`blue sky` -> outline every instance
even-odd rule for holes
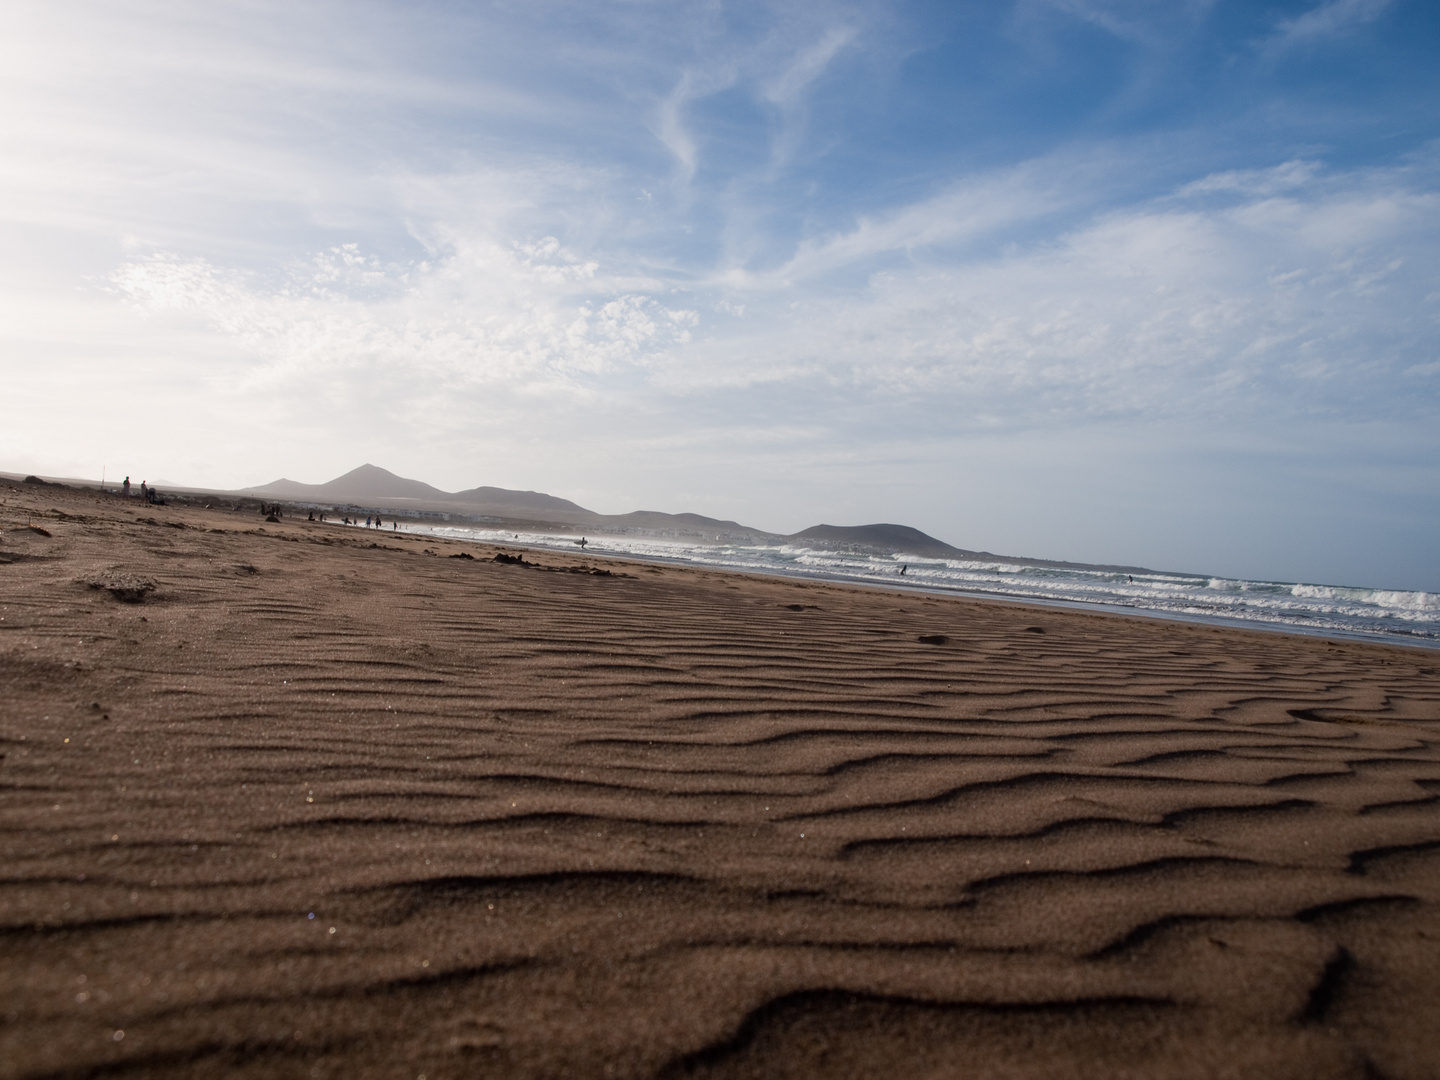
[[[214,3],[21,3],[0,45],[0,365],[9,406],[0,437],[0,469],[242,486],[285,476],[315,483],[367,460],[450,489],[486,484],[551,491],[601,511],[692,510],[786,532],[816,523],[906,522],[967,548],[1283,579],[1440,590],[1440,7],[1418,0],[1263,3],[1019,0],[1013,3]]]

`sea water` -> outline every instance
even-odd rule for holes
[[[1440,593],[1247,580],[1191,574],[1078,567],[1054,567],[1017,560],[940,559],[901,553],[879,555],[812,548],[800,545],[716,544],[654,538],[601,536],[587,541],[586,553],[899,588],[1123,611],[1187,620],[1251,626],[1440,647]],[[413,526],[408,531],[481,542],[576,551],[574,537],[536,532],[508,532],[479,528]]]

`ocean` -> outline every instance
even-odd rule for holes
[[[904,554],[876,555],[785,545],[708,544],[656,538],[600,536],[589,540],[585,554],[598,557],[607,555],[786,576],[1122,612],[1132,614],[1440,648],[1440,593],[1240,579],[1180,573],[1047,566],[1017,561],[942,559]],[[574,537],[536,532],[511,532],[451,526],[410,526],[407,531],[479,542],[575,552]]]

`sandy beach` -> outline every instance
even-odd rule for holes
[[[65,487],[0,483],[0,1077],[163,1076],[348,1077],[1098,1077],[1435,1078],[1440,1070],[1440,652],[533,552],[499,563],[494,548],[214,509],[159,507]]]

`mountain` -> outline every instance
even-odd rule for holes
[[[858,549],[883,553],[900,552],[943,558],[970,558],[978,553],[956,548],[911,527],[887,523],[859,526],[836,526],[825,524],[817,525],[787,537],[790,542],[801,541],[823,547]]]
[[[781,537],[728,520],[720,520],[692,513],[669,514],[656,511],[637,511],[626,514],[598,517],[596,528],[615,535],[635,534],[727,543],[753,543],[780,542]]]
[[[422,482],[405,478],[368,463],[324,484],[306,484],[284,479],[242,491],[246,494],[320,505],[349,506],[399,513],[436,513],[498,521],[515,526],[577,529],[601,534],[632,535],[717,543],[771,543],[798,542],[816,546],[887,553],[898,551],[945,558],[969,557],[977,554],[952,547],[916,529],[896,524],[876,524],[854,527],[819,525],[787,537],[724,520],[691,513],[672,514],[655,511],[637,511],[621,515],[602,515],[562,498],[543,493],[484,486],[449,493]]]
[[[322,502],[357,503],[372,503],[378,500],[410,500],[447,501],[454,497],[423,482],[403,478],[377,466],[366,464],[324,484],[304,484],[283,478],[262,486],[243,489],[246,494],[271,495],[282,498]]]
[[[1126,565],[1094,564],[1038,558],[1031,558],[1001,555],[987,551],[975,551],[956,548],[911,527],[886,523],[852,527],[819,525],[784,538],[790,542],[800,542],[824,548],[865,551],[880,554],[910,554],[938,558],[978,560],[1013,565],[1070,569],[1083,569],[1127,573],[1153,573],[1147,568]]]
[[[975,559],[1008,564],[1130,572],[1149,572],[1137,567],[1087,564],[1055,560],[1019,558],[957,548],[909,526],[887,523],[853,526],[816,525],[788,537],[693,513],[672,514],[655,511],[637,511],[621,515],[602,515],[562,498],[543,493],[482,486],[451,494],[368,463],[325,484],[305,484],[285,479],[233,493],[269,497],[320,506],[341,506],[396,513],[440,514],[512,527],[579,531],[620,536],[627,535],[715,543],[762,544],[797,543],[814,547],[882,554],[904,554],[953,559]]]
[[[601,515],[566,499],[538,492],[483,486],[451,493],[416,480],[405,478],[368,463],[324,484],[306,484],[284,479],[242,490],[244,494],[324,505],[353,506],[398,512],[432,512],[501,520],[511,523],[553,527],[566,526],[592,530],[698,539],[748,540],[770,536],[758,530],[693,514],[670,515],[646,510],[624,515]]]
[[[456,493],[448,498],[458,503],[467,503],[483,508],[484,513],[495,516],[572,522],[577,523],[600,516],[569,500],[533,491],[521,491],[485,486]]]

